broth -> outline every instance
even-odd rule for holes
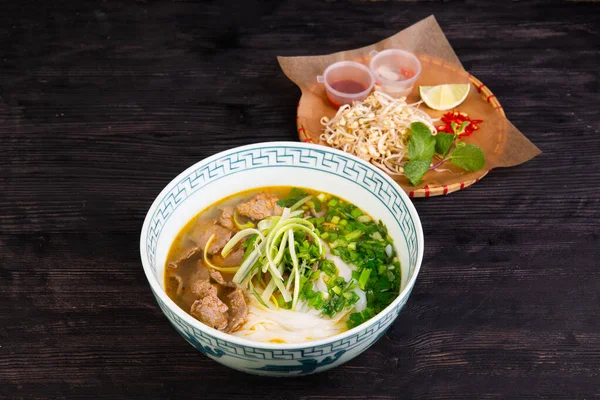
[[[330,194],[290,187],[267,187],[240,193],[222,200],[203,210],[183,227],[170,248],[165,269],[165,292],[176,304],[192,316],[215,329],[254,340],[279,343],[308,341],[334,335],[370,319],[394,300],[399,293],[401,280],[400,263],[385,226],[349,202]]]

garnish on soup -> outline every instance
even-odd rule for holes
[[[390,304],[399,295],[401,282],[400,263],[391,239],[384,224],[376,221],[353,204],[332,195],[298,188],[277,187],[240,194],[210,207],[198,215],[181,231],[170,250],[165,275],[165,291],[180,307],[202,322],[221,331],[255,340],[278,343],[307,341],[331,336],[367,321]]]

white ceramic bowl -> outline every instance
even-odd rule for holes
[[[142,264],[153,293],[161,309],[178,332],[193,346],[209,357],[234,369],[254,374],[277,376],[293,376],[321,372],[349,361],[375,343],[385,332],[407,301],[413,287],[420,268],[423,254],[423,235],[420,220],[409,198],[397,184],[379,169],[349,154],[327,147],[294,142],[267,142],[231,149],[205,159],[190,167],[170,182],[158,196],[147,213],[141,233],[140,246]],[[402,267],[402,281],[401,292],[395,301],[375,317],[360,326],[330,338],[298,344],[282,344],[255,342],[223,333],[203,324],[178,307],[164,292],[164,266],[171,243],[182,227],[201,210],[227,196],[246,190],[266,186],[298,186],[327,192],[348,200],[385,223],[398,251]]]

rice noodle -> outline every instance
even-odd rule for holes
[[[408,143],[410,136],[410,124],[414,122],[423,122],[432,132],[434,136],[437,132],[433,119],[423,111],[417,108],[420,103],[407,104],[405,98],[395,99],[380,91],[375,91],[362,102],[355,102],[352,106],[348,105],[341,106],[335,116],[330,120],[325,116],[321,120],[324,130],[319,138],[330,146],[351,153],[393,175],[403,175],[403,167],[407,161]]]
[[[296,311],[282,309],[274,310],[266,308],[259,303],[255,299],[251,299],[247,321],[240,330],[231,333],[232,335],[262,342],[293,343],[299,343],[329,337],[345,331],[347,327],[342,318],[347,316],[347,312],[342,312],[333,319],[322,318],[319,311],[299,306]]]

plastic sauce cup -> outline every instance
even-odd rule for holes
[[[421,72],[421,64],[418,58],[413,54],[403,50],[397,49],[390,49],[379,52],[374,50],[369,53],[373,57],[370,63],[370,68],[376,80],[376,85],[383,91],[393,97],[407,97],[411,92],[413,87]]]
[[[357,62],[349,61],[341,61],[330,65],[325,70],[322,76],[317,76],[317,82],[325,84],[327,96],[332,105],[336,107],[346,104],[351,104],[355,101],[361,101],[365,99],[372,90],[375,82],[374,76],[369,68],[364,65]]]

